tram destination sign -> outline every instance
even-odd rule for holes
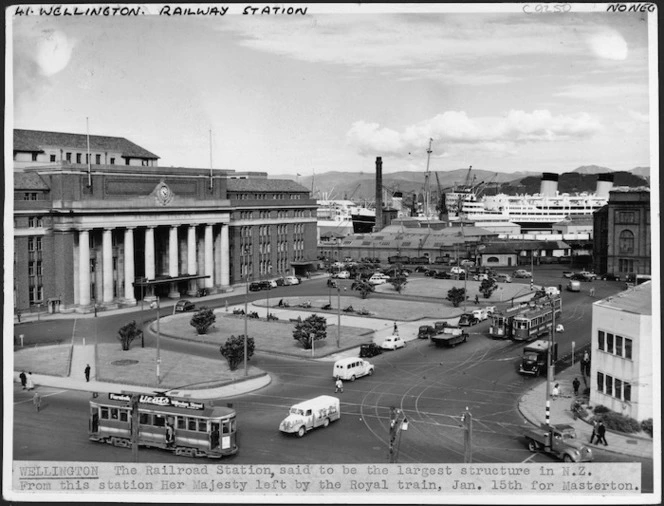
[[[157,396],[145,394],[139,394],[139,403],[165,407],[166,406],[195,410],[201,410],[205,409],[204,403],[186,400],[176,399],[166,396]],[[132,395],[128,394],[108,393],[109,400],[131,402]]]

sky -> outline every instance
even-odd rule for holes
[[[598,165],[621,171],[652,164],[650,113],[654,109],[649,84],[657,54],[649,52],[647,13],[580,12],[593,4],[573,5],[568,13],[523,13],[525,4],[499,5],[407,4],[383,6],[363,4],[307,5],[307,15],[242,15],[244,4],[207,4],[230,7],[224,16],[157,16],[159,5],[144,6],[141,16],[12,16],[8,10],[13,96],[13,127],[25,129],[86,133],[86,117],[90,134],[124,137],[160,156],[159,165],[261,171],[273,175],[373,171],[377,155],[383,158],[383,172],[427,170],[427,148],[432,138],[430,170],[443,171],[469,167],[500,172],[527,171],[567,172],[583,165]]]

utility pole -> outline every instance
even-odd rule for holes
[[[464,463],[472,463],[472,415],[470,412],[468,407],[466,407],[466,411],[461,415],[461,420],[464,425]]]
[[[390,407],[389,448],[389,463],[397,463],[401,431],[408,429],[408,422],[402,410],[394,407]]]
[[[547,369],[545,409],[545,422],[547,426],[550,426],[550,391],[551,385],[554,380],[553,350],[555,341],[554,337],[556,321],[555,316],[556,311],[555,304],[555,298],[550,298],[550,303],[552,311],[552,326],[551,331],[549,334],[549,346],[547,352]]]
[[[139,395],[134,393],[131,397],[131,431],[132,453],[133,461],[138,463],[138,447],[139,425]]]

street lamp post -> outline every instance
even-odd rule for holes
[[[269,293],[272,287],[270,284],[270,288],[267,291],[267,312],[266,317],[269,321],[270,313],[270,308],[269,297]],[[267,271],[268,269],[268,277],[269,277],[271,273],[272,267],[273,266],[269,265]]]
[[[468,270],[466,266],[464,266],[464,313],[466,310],[467,290],[467,284]]]
[[[556,310],[555,305],[555,300],[549,296],[549,301],[552,311],[552,326],[551,331],[549,334],[549,346],[547,352],[547,370],[546,389],[545,415],[546,425],[550,427],[550,389],[551,385],[554,380],[553,353],[553,349],[555,341],[555,314]]]
[[[248,331],[247,327],[248,295],[249,277],[248,274],[245,277],[245,286],[244,309],[244,352],[243,356],[244,362],[244,376],[248,376],[247,355],[248,352],[247,347]]]
[[[156,308],[157,314],[157,341],[156,364],[156,371],[158,385],[161,382],[160,369],[161,360],[160,355],[160,299],[157,295],[156,301],[151,303],[151,307]]]
[[[337,332],[337,346],[339,349],[340,345],[340,336],[341,322],[340,295],[340,291],[341,291],[339,286],[337,286],[338,309],[337,312],[338,319]],[[346,291],[347,287],[344,287],[344,291]]]

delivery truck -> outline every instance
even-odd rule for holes
[[[453,347],[459,344],[467,341],[468,334],[458,327],[446,326],[441,333],[430,338],[433,343],[437,346],[444,346]]]
[[[340,419],[340,401],[337,397],[323,395],[294,405],[290,408],[288,416],[280,423],[279,430],[284,433],[293,434],[297,434],[300,438],[307,432],[317,427],[326,427],[332,422]]]
[[[520,374],[527,374],[537,376],[542,373],[546,373],[547,365],[547,357],[549,348],[552,348],[552,364],[557,360],[557,343],[552,343],[547,340],[538,340],[526,345],[523,349],[523,353],[519,369]]]

